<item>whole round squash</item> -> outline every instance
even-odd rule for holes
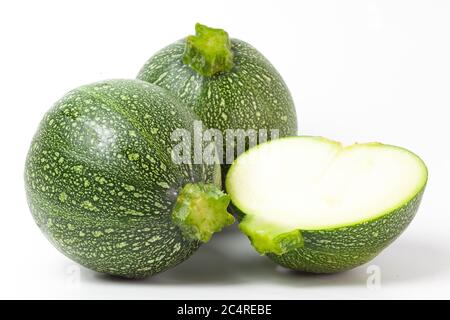
[[[291,94],[279,73],[265,57],[248,43],[237,39],[230,39],[226,31],[196,24],[196,34],[175,42],[159,51],[147,61],[138,74],[137,78],[160,86],[170,91],[189,107],[203,123],[203,127],[221,130],[224,140],[228,130],[235,130],[234,134],[239,134],[238,130],[243,133],[244,138],[248,138],[242,151],[237,149],[239,142],[235,141],[234,152],[228,160],[225,142],[220,159],[223,164],[223,173],[226,173],[235,156],[252,146],[252,134],[247,134],[251,129],[256,135],[257,144],[273,138],[297,135],[297,117]],[[233,144],[230,133],[227,143]]]
[[[96,83],[78,88],[68,93],[53,106],[43,119],[31,145],[26,162],[25,175],[26,190],[29,204],[36,223],[56,248],[73,260],[93,270],[113,275],[131,278],[140,278],[163,271],[185,260],[204,242],[208,241],[212,233],[233,222],[233,218],[225,211],[230,199],[220,191],[220,169],[219,165],[193,164],[178,164],[172,160],[173,141],[170,134],[179,128],[192,132],[192,124],[195,118],[191,111],[172,97],[166,90],[146,82],[135,80],[111,80]]]

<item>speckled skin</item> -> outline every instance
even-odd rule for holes
[[[414,217],[420,204],[424,188],[418,194],[407,203],[398,209],[391,212],[380,217],[355,225],[326,230],[301,230],[304,242],[304,248],[289,251],[282,255],[270,254],[266,255],[273,261],[285,267],[296,270],[308,272],[321,273],[333,273],[348,270],[368,262],[376,256],[402,233],[410,223]]]
[[[288,89],[280,75],[265,57],[254,48],[241,40],[233,39],[231,41],[234,57],[233,61],[234,65],[231,71],[217,74],[211,77],[202,76],[183,63],[182,59],[185,47],[185,40],[183,39],[168,46],[157,53],[147,61],[138,74],[138,79],[156,84],[171,91],[190,107],[203,122],[205,128],[216,128],[223,132],[227,129],[267,129],[278,129],[280,137],[297,135],[297,119],[294,104]]]
[[[183,261],[197,249],[199,242],[186,239],[172,220],[171,212],[180,190],[187,182],[214,182],[220,184],[220,171],[217,166],[195,165],[191,167],[174,164],[171,158],[172,143],[169,135],[176,128],[192,128],[193,116],[191,111],[169,96],[164,89],[142,81],[134,80],[111,80],[81,87],[70,92],[57,102],[45,116],[32,142],[26,163],[25,180],[29,205],[36,223],[55,246],[68,257],[93,270],[118,276],[133,278],[140,278],[163,271]]]

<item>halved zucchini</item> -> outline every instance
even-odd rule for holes
[[[241,215],[240,229],[247,235],[258,252],[267,255],[276,262],[291,269],[322,273],[337,272],[352,268],[369,261],[401,234],[411,221],[417,211],[427,180],[427,168],[420,158],[406,149],[379,143],[367,143],[348,146],[320,137],[303,137],[279,138],[251,149],[236,159],[227,176],[226,187],[235,208]]]

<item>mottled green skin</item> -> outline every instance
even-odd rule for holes
[[[378,218],[354,225],[326,230],[300,230],[302,236],[304,241],[304,247],[289,251],[281,255],[271,254],[266,254],[270,259],[283,266],[291,269],[308,272],[321,273],[333,273],[348,270],[368,262],[376,256],[399,236],[406,228],[412,220],[416,213],[422,197],[423,189],[416,196],[401,207]]]
[[[232,71],[223,72],[210,77],[206,77],[199,74],[183,62],[183,55],[185,48],[185,40],[181,40],[166,47],[149,59],[140,71],[137,77],[142,80],[156,84],[171,91],[190,107],[203,122],[204,128],[215,128],[220,130],[224,133],[226,129],[267,129],[278,129],[280,137],[297,135],[297,120],[294,103],[287,87],[280,75],[265,57],[250,45],[240,40],[231,39],[231,47],[234,55]]]
[[[183,261],[197,249],[200,242],[186,239],[173,221],[171,213],[179,191],[188,182],[218,182],[219,167],[196,165],[191,167],[174,164],[171,159],[171,132],[177,128],[191,129],[193,119],[192,112],[168,95],[164,89],[142,81],[134,80],[111,80],[81,87],[66,94],[45,116],[32,142],[26,163],[25,180],[29,205],[37,225],[55,246],[68,257],[93,270],[114,275],[132,278],[139,278],[163,271]]]

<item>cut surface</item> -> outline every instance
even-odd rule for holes
[[[427,169],[422,160],[414,154],[403,148],[377,143],[356,144],[344,147],[340,143],[319,137],[292,137],[272,141],[258,146],[241,155],[233,164],[227,177],[227,189],[235,206],[246,214],[240,228],[249,236],[253,233],[261,234],[268,231],[255,226],[270,226],[276,230],[283,230],[279,234],[295,230],[321,230],[350,225],[369,220],[386,214],[403,205],[417,194],[425,185],[427,178]]]

